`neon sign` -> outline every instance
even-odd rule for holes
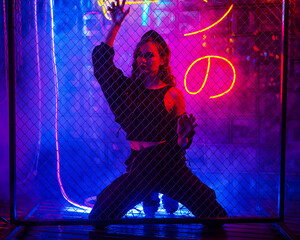
[[[83,16],[83,20],[84,24],[83,31],[86,36],[91,36],[92,34],[92,30],[89,29],[87,25],[87,20],[93,18],[95,15],[96,17],[100,23],[102,32],[104,33],[104,28],[101,17],[100,13],[95,11],[93,11],[88,13]]]
[[[148,21],[148,15],[150,8],[150,3],[145,3],[143,6],[142,21],[142,26],[146,26]]]
[[[233,8],[233,4],[232,4],[226,13],[217,21],[211,25],[205,28],[198,31],[184,34],[184,36],[187,36],[197,34],[201,32],[203,32],[213,27],[222,21],[229,13],[232,9]]]
[[[111,20],[111,18],[108,13],[108,7],[110,7],[112,2],[114,2],[114,0],[97,0],[97,2],[100,8],[101,6],[103,11],[103,12],[105,16],[108,20]],[[148,0],[144,1],[129,1],[125,3],[126,5],[131,4],[136,4],[153,3],[157,3],[160,1],[158,0]]]
[[[191,64],[186,72],[184,79],[184,84],[186,91],[190,94],[194,95],[199,93],[200,92],[201,92],[205,85],[207,80],[210,68],[210,59],[213,58],[221,59],[225,61],[231,66],[233,73],[233,78],[232,83],[228,90],[220,94],[212,96],[209,97],[211,98],[215,98],[220,97],[229,92],[233,87],[235,83],[236,76],[236,72],[235,69],[230,61],[225,58],[219,56],[215,56],[211,55],[212,56],[208,56],[202,57],[196,60]],[[189,72],[194,65],[199,61],[203,60],[204,59],[208,59],[206,74],[204,81],[202,85],[198,91],[194,92],[189,91],[187,87],[187,77]]]

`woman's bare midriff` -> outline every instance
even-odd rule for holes
[[[140,151],[146,148],[152,147],[160,144],[165,142],[167,141],[155,142],[150,142],[134,141],[129,141],[130,143],[130,145],[133,150]]]

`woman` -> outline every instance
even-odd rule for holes
[[[183,204],[197,217],[226,217],[227,213],[216,200],[215,192],[198,179],[185,164],[184,150],[190,145],[197,125],[193,115],[185,115],[185,104],[182,92],[175,87],[176,83],[169,66],[170,50],[163,38],[156,32],[152,30],[144,34],[134,52],[134,59],[131,79],[127,78],[120,69],[117,69],[113,62],[114,53],[113,46],[115,37],[121,25],[129,10],[124,11],[125,0],[120,4],[119,0],[109,8],[113,23],[101,45],[95,47],[93,54],[94,73],[99,83],[112,111],[115,115],[115,119],[125,131],[131,147],[131,155],[126,162],[127,172],[115,180],[97,196],[97,200],[89,216],[91,220],[115,219],[120,218],[138,203],[148,198],[152,192],[160,192]]]

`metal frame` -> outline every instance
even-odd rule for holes
[[[280,168],[281,166],[280,173],[280,197],[279,216],[282,223],[284,220],[284,209],[285,187],[285,176],[286,154],[286,125],[287,103],[287,91],[288,69],[288,37],[289,31],[288,33],[289,13],[289,0],[283,0],[282,15],[282,43],[281,66],[281,109],[282,113],[281,124],[282,122],[281,131],[281,161]]]
[[[6,6],[8,6],[8,56],[8,70],[9,92],[9,96],[8,94],[9,100],[9,147],[10,169],[10,218],[12,223],[16,222],[16,162],[16,126],[15,111],[16,113],[15,104],[15,82],[16,78],[15,73],[15,38],[14,33],[15,29],[14,22],[14,9],[15,1],[13,0],[12,1],[6,0]]]
[[[95,224],[99,225],[122,224],[179,224],[202,223],[277,223],[279,228],[290,238],[293,240],[294,236],[284,224],[284,212],[285,180],[286,146],[286,123],[287,101],[288,57],[288,33],[289,11],[289,0],[283,0],[282,5],[282,45],[281,68],[281,108],[282,112],[281,121],[281,151],[280,174],[280,184],[279,188],[280,193],[279,198],[279,217],[275,218],[269,217],[248,217],[222,218],[217,218],[213,219],[205,218],[200,219],[196,218],[162,218],[158,219],[153,218],[141,219],[124,219],[104,221],[76,220],[35,221],[27,220],[29,216],[33,214],[37,208],[34,208],[31,212],[25,219],[21,221],[17,219],[16,210],[16,120],[15,115],[16,111],[15,106],[15,82],[16,78],[15,73],[15,43],[14,32],[15,28],[14,23],[14,12],[15,0],[6,0],[8,8],[8,40],[9,68],[8,72],[9,88],[9,135],[10,169],[10,213],[11,223],[22,226],[51,225],[88,225]]]

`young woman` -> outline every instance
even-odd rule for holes
[[[126,133],[131,147],[131,154],[126,163],[127,171],[108,186],[97,196],[97,200],[89,216],[91,220],[117,219],[123,216],[138,203],[148,198],[154,192],[160,192],[183,204],[197,217],[226,217],[227,213],[216,200],[215,192],[198,179],[185,164],[184,150],[190,145],[195,131],[195,119],[192,114],[188,116],[185,112],[185,104],[182,92],[176,87],[176,83],[169,64],[171,54],[168,46],[162,37],[156,32],[152,30],[143,35],[134,52],[134,58],[131,78],[127,78],[120,69],[117,69],[113,62],[114,52],[113,45],[115,37],[121,25],[129,10],[124,11],[125,0],[120,4],[118,0],[109,9],[112,16],[112,25],[101,45],[95,47],[93,54],[94,73],[99,83],[111,109],[115,116],[116,122],[120,124]]]

